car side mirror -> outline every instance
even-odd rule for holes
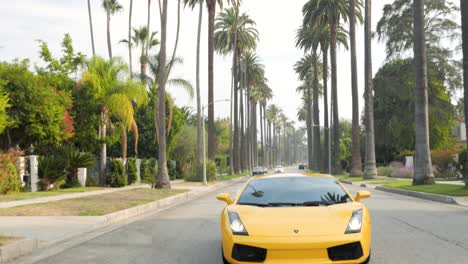
[[[216,197],[217,200],[226,202],[229,205],[233,203],[229,194],[225,193],[220,193],[222,194],[218,194]]]
[[[363,199],[371,197],[371,193],[369,191],[361,190],[362,191],[358,191],[356,195],[355,200],[356,202],[360,202]]]

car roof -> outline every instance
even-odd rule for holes
[[[261,179],[278,178],[297,177],[305,177],[324,178],[335,178],[331,175],[326,174],[306,173],[280,173],[282,174],[265,175],[259,176],[255,176],[251,178],[254,179]]]

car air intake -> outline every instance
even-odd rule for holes
[[[264,262],[266,258],[267,249],[266,251],[266,249],[249,246],[243,245],[235,244],[233,248],[232,254],[232,258],[238,261],[245,262]]]
[[[350,260],[355,260],[361,258],[363,255],[363,251],[360,242],[356,242],[348,244],[332,247],[327,249],[329,258],[333,261]]]

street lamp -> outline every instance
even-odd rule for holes
[[[230,100],[228,99],[224,99],[222,100],[218,100],[208,104],[206,106],[202,106],[202,122],[203,140],[203,185],[207,185],[206,164],[206,156],[205,137],[205,129],[204,114],[205,108],[213,104],[221,102],[230,102]]]

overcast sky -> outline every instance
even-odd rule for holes
[[[65,33],[71,33],[76,50],[90,56],[92,52],[90,38],[87,5],[87,0],[18,0],[3,2],[0,11],[0,19],[2,26],[0,30],[0,60],[10,61],[15,58],[30,58],[33,63],[39,63],[37,38],[47,42],[54,53],[59,56],[61,39]],[[241,10],[247,13],[256,21],[260,36],[257,52],[266,66],[266,74],[274,93],[273,102],[283,109],[288,117],[295,120],[297,109],[300,103],[300,97],[295,91],[299,83],[292,67],[304,52],[295,48],[295,33],[302,20],[301,9],[306,0],[244,0]],[[184,59],[184,65],[174,69],[173,77],[183,77],[195,84],[195,59],[198,11],[187,8],[182,13],[180,40],[177,55]],[[350,56],[346,50],[340,47],[338,55],[338,94],[340,118],[351,119]],[[127,37],[129,0],[119,0],[125,10],[111,18],[112,38],[114,56],[120,56],[128,60],[127,47],[117,42]],[[215,56],[215,99],[229,98],[231,80],[230,75],[231,57]],[[108,56],[106,40],[106,20],[105,13],[101,7],[101,0],[91,0],[97,53],[104,57]],[[360,25],[357,29],[358,64],[360,107],[363,110],[364,50],[364,28]],[[207,103],[207,12],[205,12],[202,41],[202,67],[201,84],[203,105]],[[177,0],[169,0],[168,51],[171,55],[175,39]],[[134,0],[134,13],[133,26],[139,26],[146,24],[147,0]],[[375,40],[373,44],[373,65],[375,73],[385,60],[385,44]],[[176,87],[168,87],[169,92],[175,97],[178,105],[196,106],[195,100],[191,100],[182,90]],[[373,31],[381,16],[383,6],[392,0],[373,0]],[[157,1],[153,0],[151,29],[159,31],[159,14]],[[229,115],[229,103],[219,103],[215,109],[217,118]],[[134,71],[138,71],[138,50],[134,50]],[[324,103],[320,102],[321,110]]]

